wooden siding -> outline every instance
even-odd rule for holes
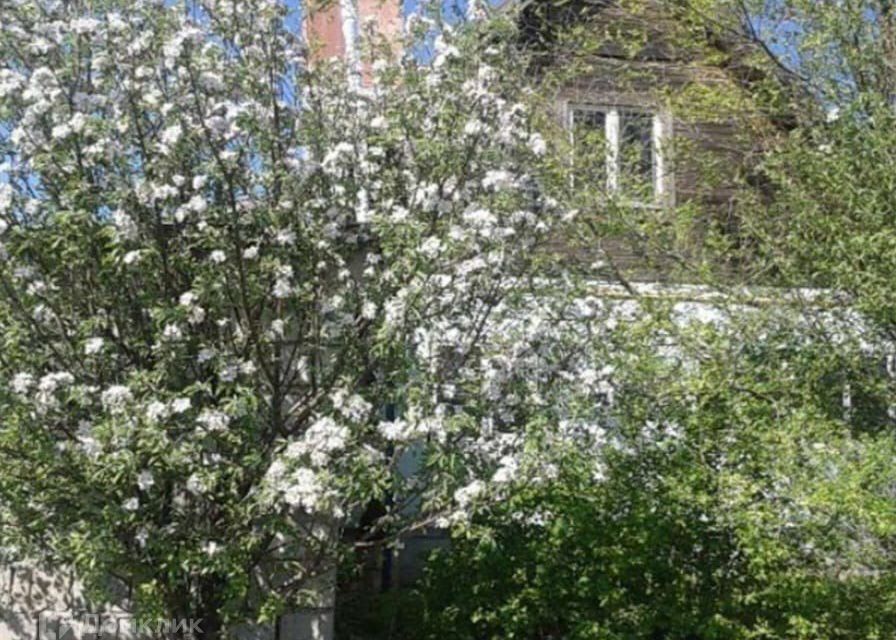
[[[560,84],[546,84],[547,98],[555,107],[558,122],[565,124],[569,105],[603,105],[649,109],[669,120],[663,150],[673,196],[664,205],[699,210],[689,249],[668,247],[671,252],[699,251],[702,232],[712,223],[736,235],[738,227],[733,202],[753,166],[760,144],[752,129],[757,117],[744,80],[721,63],[708,63],[697,51],[680,44],[680,34],[675,33],[674,17],[653,5],[643,13],[635,16],[607,1],[578,2],[552,8],[534,3],[522,15],[524,44],[535,49],[540,73],[546,78],[565,77]],[[660,258],[651,262],[648,252],[639,252],[634,238],[622,236],[602,238],[594,254],[604,252],[634,280],[668,280]],[[578,28],[578,33],[565,40],[561,31]],[[576,41],[584,43],[598,42],[597,46],[575,47]],[[713,98],[725,108],[712,109]],[[636,42],[631,46],[623,40],[629,36]],[[601,202],[594,202],[595,211],[601,211]],[[580,256],[591,260],[594,255]]]

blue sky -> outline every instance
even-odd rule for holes
[[[466,8],[467,0],[442,0],[446,11],[451,12],[456,12],[461,16]],[[403,0],[405,15],[415,12],[419,8],[420,0]],[[285,0],[291,5],[301,7],[302,0]],[[493,5],[498,5],[506,0],[487,0]]]

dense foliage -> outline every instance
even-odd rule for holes
[[[617,402],[626,408],[611,423],[597,469],[594,455],[568,450],[561,454],[555,476],[516,487],[508,499],[483,510],[431,564],[415,605],[423,612],[429,638],[887,638],[896,620],[893,543],[896,526],[892,489],[896,484],[893,437],[879,424],[881,405],[893,386],[886,373],[828,350],[825,344],[799,338],[799,328],[777,328],[775,336],[758,336],[742,326],[738,334],[747,345],[700,330],[702,342],[712,338],[712,360],[694,372],[644,356]],[[843,409],[843,388],[852,383],[852,413]]]

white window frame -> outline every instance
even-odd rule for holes
[[[659,206],[672,204],[674,193],[673,188],[674,182],[663,150],[664,142],[671,138],[671,117],[660,110],[642,106],[632,106],[621,104],[602,104],[570,102],[566,104],[566,125],[569,132],[571,144],[575,144],[575,112],[602,113],[605,117],[605,135],[607,142],[607,191],[611,194],[620,194],[619,182],[620,174],[619,160],[621,143],[621,114],[626,112],[652,116],[652,154],[654,197],[652,202],[637,202],[633,204],[648,206]]]

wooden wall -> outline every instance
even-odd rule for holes
[[[742,194],[763,142],[756,135],[761,121],[747,86],[731,70],[731,54],[689,39],[693,34],[683,34],[672,15],[655,2],[643,4],[637,15],[605,1],[567,3],[552,9],[544,9],[552,3],[533,3],[523,15],[523,43],[536,60],[539,73],[545,78],[545,97],[554,107],[558,123],[565,123],[568,104],[641,107],[659,113],[668,121],[663,153],[671,194],[662,206],[643,211],[644,223],[651,223],[654,232],[665,227],[681,246],[668,246],[669,254],[684,258],[700,250],[702,233],[711,225],[737,235],[736,198]],[[599,238],[602,249],[635,280],[668,280],[661,248],[643,246],[636,214],[632,216],[632,233]],[[682,238],[680,223],[684,212],[693,218],[694,227],[689,238]],[[594,201],[592,216],[605,215],[604,203]],[[653,253],[657,264],[647,265]]]

